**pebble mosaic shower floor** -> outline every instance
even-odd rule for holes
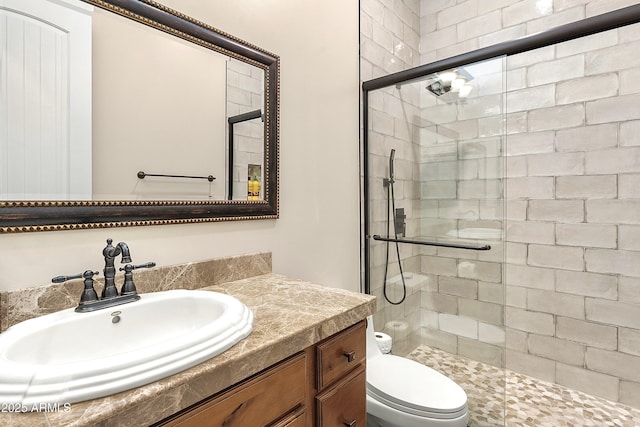
[[[620,404],[507,370],[502,369],[480,362],[474,361],[423,345],[421,345],[406,357],[428,366],[446,375],[460,385],[467,393],[472,427],[636,427],[640,427],[640,411]]]

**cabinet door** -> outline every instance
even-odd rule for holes
[[[237,386],[226,392],[205,401],[193,408],[184,412],[162,425],[189,427],[217,427],[221,426],[230,427],[256,427],[269,425],[304,403],[306,388],[306,355],[302,353],[278,364],[248,381]]]
[[[357,369],[349,374],[334,386],[326,391],[318,395],[316,399],[317,405],[317,426],[322,427],[366,427],[366,372],[364,364]]]

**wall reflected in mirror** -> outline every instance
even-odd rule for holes
[[[13,67],[5,86],[26,88],[21,99],[2,101],[4,127],[9,129],[1,140],[3,177],[0,181],[0,200],[225,200],[229,198],[229,180],[232,175],[234,185],[246,191],[234,191],[233,200],[247,200],[248,165],[264,165],[264,123],[260,119],[237,125],[234,147],[229,147],[227,117],[264,108],[264,73],[262,69],[223,55],[102,9],[86,6],[90,13],[68,8],[89,23],[89,37],[72,36],[72,42],[86,41],[81,53],[70,52],[75,46],[66,35],[47,24],[48,18],[36,19],[32,15],[0,10],[0,22],[14,38],[7,38],[7,52],[22,51],[19,66],[3,65]],[[52,92],[63,95],[52,101],[41,93],[43,75]],[[172,175],[204,178],[138,177],[140,171],[150,174]],[[75,55],[78,65],[69,70],[62,68],[70,55]],[[71,80],[49,83],[46,79],[58,75],[69,75]],[[48,61],[32,60],[42,52],[55,53]],[[51,33],[49,38],[35,40],[45,30]],[[234,164],[229,163],[229,149],[234,150]],[[211,175],[216,178],[212,181],[203,179]],[[262,176],[251,177],[263,182]]]

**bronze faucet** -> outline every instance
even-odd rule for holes
[[[114,246],[112,245],[113,239],[107,239],[107,245],[103,250],[103,254],[105,262],[104,272],[105,278],[105,284],[100,299],[94,288],[93,276],[97,275],[100,273],[89,270],[79,274],[70,276],[57,276],[51,279],[53,283],[61,283],[71,279],[84,278],[84,289],[79,304],[74,311],[79,312],[88,312],[132,302],[140,299],[134,284],[132,270],[142,268],[150,268],[155,266],[156,264],[152,262],[136,266],[130,265],[131,259],[130,253],[127,243],[121,242]],[[125,267],[120,269],[125,271],[125,281],[119,294],[115,284],[115,278],[116,270],[114,264],[114,260],[118,255],[122,255],[121,263],[128,263]]]

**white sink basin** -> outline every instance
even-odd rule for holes
[[[141,295],[141,300],[88,313],[76,313],[73,308],[18,323],[0,335],[0,401],[4,404],[21,404],[26,408],[43,403],[71,403],[101,397],[143,385],[190,368],[223,352],[251,333],[253,321],[252,312],[238,300],[228,295],[213,292],[193,290],[174,290]]]

